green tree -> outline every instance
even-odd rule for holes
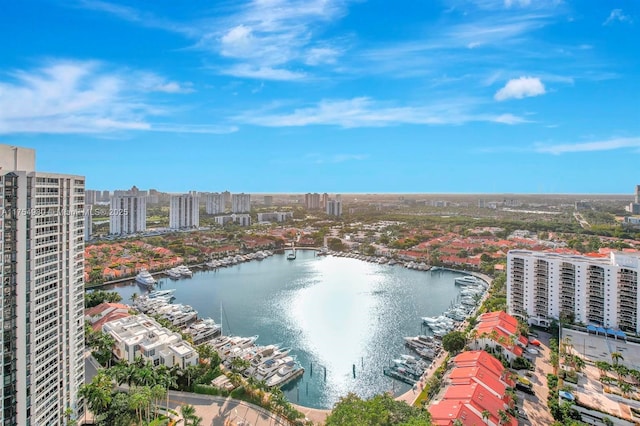
[[[464,332],[458,331],[453,331],[443,336],[442,341],[443,348],[447,351],[455,354],[462,350],[466,344],[466,338]]]
[[[327,426],[357,426],[400,425],[405,426],[418,424],[426,426],[431,425],[431,418],[428,411],[424,411],[416,407],[412,407],[401,401],[395,401],[389,394],[377,395],[370,399],[366,400],[361,399],[356,395],[351,393],[341,399],[334,407],[331,413],[327,418],[325,424]]]
[[[616,365],[620,362],[618,361],[624,360],[624,358],[620,352],[612,352],[611,355],[612,362]]]

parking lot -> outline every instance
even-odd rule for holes
[[[616,352],[622,354],[623,358],[620,363],[630,368],[640,369],[640,345],[635,343],[630,343],[620,339],[616,339],[600,335],[596,335],[574,330],[563,328],[561,335],[562,339],[569,338],[573,347],[574,351],[586,359],[594,362],[601,361],[612,362],[611,353]]]

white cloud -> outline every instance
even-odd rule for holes
[[[603,23],[603,25],[608,25],[615,22],[623,22],[632,23],[632,19],[627,15],[623,13],[622,9],[613,9],[608,17]]]
[[[267,127],[296,127],[312,125],[325,125],[338,126],[346,128],[369,127],[382,127],[405,124],[426,125],[443,125],[460,124],[477,121],[511,124],[523,123],[528,121],[511,114],[498,115],[468,112],[470,102],[467,100],[441,101],[437,104],[424,106],[396,106],[378,102],[366,97],[357,98],[337,100],[323,100],[312,106],[296,109],[292,112],[252,111],[235,117],[237,121]]]
[[[505,86],[496,92],[494,98],[498,101],[503,101],[509,99],[521,99],[527,97],[532,97],[542,95],[546,93],[544,85],[539,78],[527,77],[519,77],[521,78],[509,80]]]
[[[237,72],[237,70],[265,70],[278,69],[280,77],[293,64],[299,63],[314,66],[333,63],[341,51],[333,47],[330,41],[322,41],[318,36],[324,26],[346,13],[346,0],[253,0],[229,16],[221,19],[212,26],[203,29],[197,47],[208,50],[237,61],[229,67],[232,71],[223,71],[223,73],[249,78],[262,78],[263,72]],[[292,72],[296,79],[303,75],[298,72]]]
[[[221,70],[222,74],[238,77],[255,79],[279,81],[290,81],[301,80],[307,77],[305,73],[287,70],[282,68],[260,67],[256,67],[249,64],[239,64]]]
[[[370,157],[368,154],[347,154],[343,153],[330,155],[326,155],[322,154],[313,153],[307,155],[306,158],[310,159],[313,163],[317,164],[321,164],[330,163],[334,164],[352,161],[362,161]]]
[[[531,4],[531,0],[504,0],[504,5],[508,8],[512,7],[514,4],[522,7],[526,7],[530,5]]]
[[[127,70],[111,70],[105,64],[93,61],[55,61],[31,71],[20,70],[9,73],[11,79],[0,82],[0,134],[21,133],[75,133],[82,134],[137,130],[142,131],[209,132],[213,133],[228,132],[229,128],[214,126],[202,126],[154,124],[148,118],[168,113],[154,106],[148,97],[149,91],[176,93],[184,90],[180,84],[169,81],[152,73]]]
[[[606,140],[589,142],[575,143],[558,144],[552,145],[538,144],[533,148],[537,152],[558,155],[566,153],[585,152],[605,151],[629,148],[640,148],[640,137],[631,137],[629,138],[615,138]]]

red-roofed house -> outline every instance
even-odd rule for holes
[[[522,356],[524,348],[526,348],[528,341],[518,331],[518,322],[514,317],[502,311],[498,311],[482,314],[478,319],[478,324],[475,331],[475,339],[472,346],[478,349],[487,347],[495,348],[499,346],[503,348],[503,352],[507,358],[511,361],[518,357]]]
[[[506,425],[518,426],[517,420],[505,411],[509,408],[507,403],[480,384],[475,383],[464,385],[453,385],[448,387],[441,403],[432,405],[429,410],[435,423],[439,425],[441,424],[452,425],[455,418],[449,418],[450,423],[442,423],[436,422],[436,415],[439,419],[446,413],[438,406],[447,400],[445,407],[449,409],[455,408],[455,401],[466,408],[467,418],[461,420],[464,425],[478,425],[487,424],[496,426],[500,424],[500,412],[504,412],[510,421],[501,424]],[[485,421],[482,417],[482,414],[485,410],[489,413],[489,417]],[[459,416],[463,409],[459,408],[457,415]]]
[[[130,316],[129,315],[129,306],[123,304],[105,302],[103,303],[85,310],[85,320],[90,322],[94,331],[101,331],[104,323]]]
[[[429,410],[431,414],[432,423],[437,426],[450,426],[454,424],[455,420],[459,420],[465,425],[481,425],[486,424],[482,417],[482,413],[477,413],[477,411],[471,407],[468,407],[463,401],[457,400],[443,400],[430,406]]]

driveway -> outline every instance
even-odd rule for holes
[[[518,392],[518,396],[522,401],[522,407],[532,425],[548,425],[553,423],[553,419],[547,407],[547,398],[549,393],[547,385],[547,374],[554,372],[548,359],[550,356],[549,341],[550,335],[540,331],[538,339],[542,344],[538,347],[539,354],[533,356],[534,365],[535,367],[532,377],[528,377],[533,386],[534,395]]]

